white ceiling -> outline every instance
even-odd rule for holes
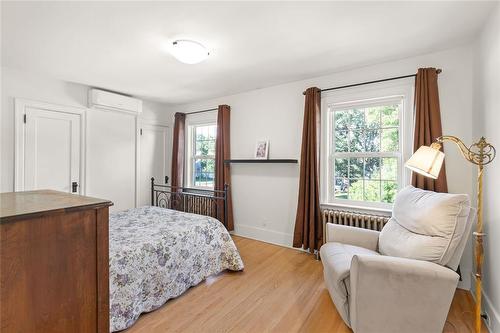
[[[449,48],[473,40],[495,2],[385,2],[371,1],[364,2],[115,2],[2,2],[2,65],[46,74],[61,79],[95,86],[169,103],[182,103],[230,94],[321,75],[350,68]],[[207,61],[196,65],[187,65],[180,63],[163,50],[165,44],[180,38],[193,38],[209,47],[211,55]]]

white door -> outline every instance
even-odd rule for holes
[[[115,204],[109,208],[111,212],[119,211],[136,207],[136,179],[137,167],[136,162],[138,157],[136,148],[137,132],[136,116],[127,113],[95,109],[89,109],[87,113],[86,170],[86,195],[110,200]]]
[[[24,147],[19,151],[24,151],[23,165],[16,168],[21,172],[18,176],[19,183],[16,189],[21,190],[49,189],[73,193],[80,193],[81,137],[81,114],[68,113],[43,107],[30,106],[26,105],[24,109],[23,121],[24,125]]]
[[[142,125],[141,128],[142,129],[140,137],[140,164],[139,187],[139,206],[150,205],[151,203],[151,177],[155,177],[155,183],[162,184],[165,182],[165,178],[169,173],[170,166],[168,164],[169,159],[168,144],[168,129],[166,126],[152,125]]]

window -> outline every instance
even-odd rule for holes
[[[190,154],[189,162],[190,164],[190,173],[191,177],[188,181],[190,186],[204,188],[214,188],[215,168],[215,145],[217,128],[216,124],[202,124],[200,125],[194,125],[190,127],[191,146],[189,150]]]
[[[328,139],[327,178],[326,182],[327,188],[326,198],[329,203],[343,204],[370,207],[389,208],[392,204],[398,189],[402,187],[404,177],[402,167],[404,145],[403,138],[403,110],[405,106],[405,96],[391,96],[391,97],[373,98],[366,100],[357,100],[353,102],[327,103],[328,121],[327,133]]]

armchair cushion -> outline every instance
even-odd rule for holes
[[[327,223],[325,228],[326,233],[325,238],[326,242],[334,242],[347,244],[362,247],[371,250],[376,251],[378,246],[378,241],[380,232],[373,230],[366,229],[342,225]]]
[[[349,294],[350,310],[350,325],[356,333],[375,332],[394,333],[405,332],[410,333],[433,332],[442,332],[455,290],[459,276],[450,269],[437,264],[424,261],[384,256],[372,256],[356,255],[352,259],[350,281],[351,293]]]
[[[391,256],[429,261],[442,265],[447,265],[455,252],[466,229],[467,219],[470,209],[470,204],[468,195],[440,193],[418,189],[412,186],[408,186],[397,194],[394,205],[392,217],[382,230],[379,239],[379,250],[381,254]]]
[[[350,292],[350,285],[349,278],[352,258],[356,255],[374,255],[379,256],[380,254],[374,251],[364,248],[356,246],[334,242],[330,242],[323,245],[320,250],[321,259],[323,263],[324,269],[325,283],[334,302],[341,316],[346,323],[349,323],[348,302],[348,296]]]

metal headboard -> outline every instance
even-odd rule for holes
[[[165,180],[165,184],[155,184],[154,176],[151,179],[151,205],[191,213],[209,216],[217,218],[219,210],[223,215],[223,223],[226,219],[227,215],[227,201],[229,185],[225,184],[223,190],[214,190],[182,187],[167,185],[169,179],[166,175]]]

